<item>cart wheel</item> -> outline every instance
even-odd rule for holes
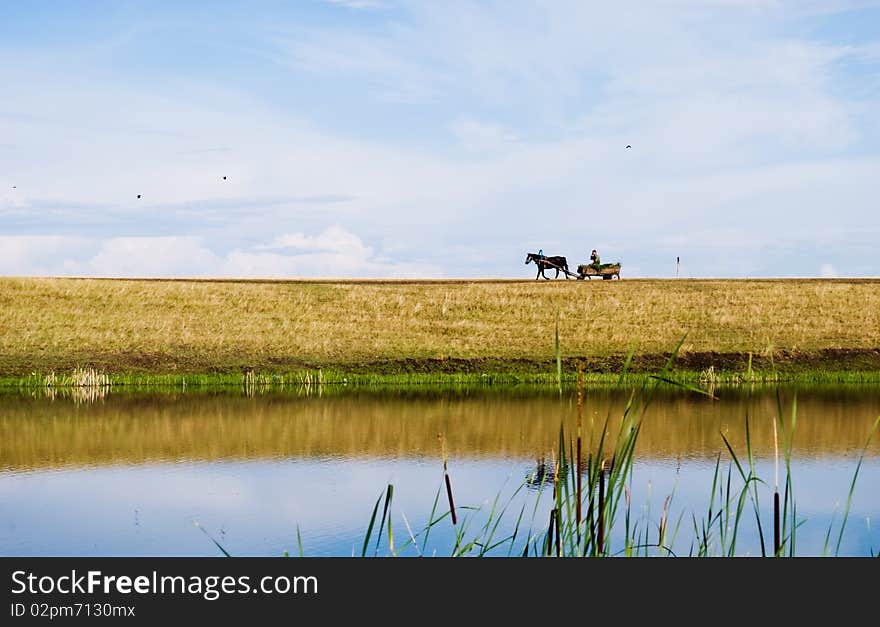
[[[577,280],[584,280],[585,276],[580,274],[578,275],[577,276]]]

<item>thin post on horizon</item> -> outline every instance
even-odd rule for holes
[[[679,278],[680,258],[678,255],[676,258],[676,278]]]

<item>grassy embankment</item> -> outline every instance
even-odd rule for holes
[[[56,384],[64,384],[75,368],[93,368],[108,375],[111,383],[240,384],[249,377],[255,385],[309,381],[394,382],[510,380],[555,381],[554,332],[558,318],[564,372],[571,378],[577,361],[584,361],[588,382],[615,377],[632,351],[631,373],[657,372],[683,335],[687,334],[676,361],[676,378],[713,381],[787,379],[880,381],[880,280],[651,280],[534,282],[530,281],[326,281],[170,281],[1,278],[0,283],[0,378],[6,385],[44,384],[46,376],[57,372]]]

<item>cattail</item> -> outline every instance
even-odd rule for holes
[[[605,476],[606,460],[602,460],[599,470],[598,516],[598,532],[596,549],[597,555],[601,555],[604,551],[604,509],[605,501],[604,497],[605,485]]]
[[[773,423],[774,435],[775,476],[774,505],[774,555],[778,556],[781,548],[780,519],[780,503],[778,487],[779,481],[779,467],[778,444],[778,438],[776,422],[774,419]]]
[[[580,528],[582,520],[582,475],[581,477],[582,437],[583,407],[583,364],[579,360],[578,365],[578,390],[577,403],[578,409],[577,432],[576,455],[576,521],[578,536],[580,539]]]
[[[450,478],[447,469],[447,456],[444,435],[441,433],[437,435],[441,445],[441,452],[443,461],[444,477],[449,505],[452,524],[456,525],[457,521]]]
[[[559,513],[556,509],[555,524],[555,531],[556,553],[556,557],[561,557],[561,532],[560,528]]]

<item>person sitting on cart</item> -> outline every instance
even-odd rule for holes
[[[543,249],[539,249],[538,253],[537,253],[539,258],[542,260],[546,257],[545,256],[543,252]]]
[[[590,265],[598,271],[601,267],[600,257],[595,248],[590,255],[590,259],[592,263]]]

